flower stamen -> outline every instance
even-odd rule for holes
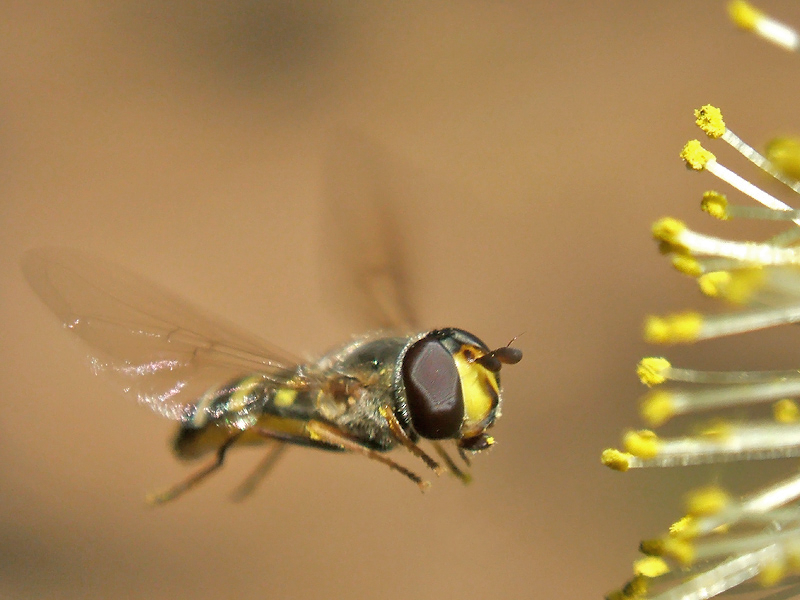
[[[620,449],[608,448],[600,458],[607,467],[620,471],[642,468],[800,457],[800,369],[709,371],[677,367],[664,357],[648,357],[641,360],[636,371],[642,383],[651,388],[641,399],[640,415],[647,428],[625,432]],[[731,312],[709,315],[690,310],[670,315],[648,317],[643,331],[648,342],[663,344],[686,343],[800,322],[800,227],[800,212],[719,163],[717,158],[695,139],[684,146],[681,156],[690,169],[708,171],[761,205],[739,206],[718,191],[705,192],[701,206],[705,212],[723,221],[739,218],[780,222],[793,221],[792,226],[764,241],[736,241],[697,232],[678,219],[664,218],[654,224],[652,234],[677,271],[695,278],[703,294],[732,303]],[[718,485],[706,486],[688,495],[685,515],[671,525],[663,536],[643,541],[639,549],[644,556],[635,562],[633,576],[623,587],[607,596],[616,600],[705,600],[738,586],[776,586],[788,575],[800,576],[800,472],[739,497]],[[728,128],[719,109],[707,104],[694,112],[697,125],[712,139],[720,139],[766,173],[800,194],[800,182],[789,173],[800,174],[800,141],[784,137],[771,143],[764,157]],[[792,30],[739,0],[729,6],[738,24],[788,48],[798,49],[798,35]],[[709,414],[706,424],[691,422],[687,433],[677,429],[694,415]],[[670,433],[653,431],[672,420]],[[796,591],[797,579],[788,592]]]
[[[800,40],[797,33],[789,26],[763,13],[744,0],[735,0],[729,4],[729,14],[734,23],[742,29],[753,32],[768,41],[790,51],[796,51],[800,45]]]

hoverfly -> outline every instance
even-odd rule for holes
[[[155,284],[111,264],[67,250],[49,249],[28,252],[22,267],[31,286],[68,329],[90,345],[92,369],[117,381],[125,394],[179,424],[172,445],[178,459],[193,460],[212,454],[210,461],[177,484],[148,498],[155,505],[174,499],[220,468],[231,447],[268,443],[268,453],[235,494],[240,498],[251,492],[289,444],[360,454],[389,466],[425,489],[429,484],[421,477],[386,454],[397,446],[407,449],[437,474],[448,471],[466,482],[470,478],[447,453],[443,441],[452,440],[460,457],[469,466],[468,455],[490,447],[494,440],[486,432],[500,414],[501,394],[499,372],[502,365],[518,363],[523,353],[509,344],[492,350],[474,334],[453,327],[401,335],[383,331],[357,337],[314,361],[304,361],[276,349],[221,319],[211,318]],[[400,271],[393,251],[392,262],[375,271],[382,291],[395,286]],[[402,321],[403,302],[383,302],[384,326]],[[428,439],[443,466],[419,445]],[[380,241],[372,240],[369,253],[355,253],[375,258]]]
[[[180,495],[221,466],[227,451],[233,446],[273,442],[269,453],[239,492],[246,495],[287,444],[358,453],[388,465],[424,488],[428,484],[419,476],[384,454],[401,445],[438,473],[445,469],[465,480],[469,477],[450,458],[440,442],[453,439],[461,456],[488,448],[494,440],[485,433],[500,413],[499,367],[520,361],[522,351],[507,345],[491,351],[479,338],[461,329],[444,328],[401,337],[376,333],[362,336],[312,362],[302,362],[276,350],[219,319],[211,319],[154,284],[111,265],[62,250],[36,250],[25,255],[23,271],[36,292],[67,328],[91,345],[91,368],[120,382],[123,391],[163,416],[179,422],[172,449],[180,459],[195,459],[214,452],[212,461],[173,487],[150,497],[152,503],[163,503]],[[446,466],[442,467],[418,444],[421,438],[430,440]]]

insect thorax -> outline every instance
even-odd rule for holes
[[[318,406],[321,417],[335,424],[371,448],[383,451],[391,449],[398,443],[387,426],[385,417],[380,413],[382,406],[394,411],[396,407],[396,384],[400,357],[408,342],[408,337],[380,337],[373,335],[358,339],[322,358],[317,365],[328,385],[321,395]]]

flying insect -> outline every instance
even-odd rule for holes
[[[421,476],[392,459],[387,452],[400,446],[413,454],[437,474],[447,471],[467,482],[470,476],[447,453],[444,443],[450,441],[467,466],[470,454],[489,448],[495,440],[486,432],[501,414],[500,368],[520,361],[522,352],[509,344],[492,349],[470,332],[451,327],[399,334],[384,330],[356,337],[318,359],[306,362],[275,348],[219,318],[209,317],[168,291],[118,266],[65,249],[41,249],[27,253],[22,268],[31,286],[66,327],[89,345],[92,370],[116,381],[126,395],[179,424],[172,445],[178,459],[192,460],[211,455],[209,462],[175,485],[148,498],[157,505],[176,498],[221,467],[230,448],[267,443],[268,451],[257,468],[237,490],[236,497],[246,497],[289,444],[326,450],[357,453],[387,465],[424,488],[430,485]],[[426,439],[438,456],[438,461],[419,444]],[[396,265],[386,265],[378,274],[397,273]],[[383,311],[394,321],[401,309]],[[382,277],[383,281],[395,282],[397,277]]]
[[[195,459],[214,452],[213,461],[175,486],[150,498],[153,503],[162,503],[180,495],[222,465],[227,451],[233,446],[272,442],[272,448],[264,464],[271,464],[287,443],[328,450],[356,452],[388,465],[424,488],[427,482],[385,454],[397,446],[405,447],[437,473],[445,469],[465,479],[466,475],[445,452],[441,442],[453,439],[461,456],[488,448],[494,441],[486,432],[500,414],[500,367],[521,360],[521,350],[507,345],[492,350],[476,336],[458,328],[443,328],[401,337],[376,333],[358,337],[314,362],[300,362],[218,319],[211,319],[156,285],[116,267],[63,250],[35,250],[25,256],[24,271],[33,288],[68,329],[90,344],[92,369],[119,382],[123,391],[163,416],[180,422],[172,447],[180,459]],[[430,440],[444,462],[444,468],[418,444],[421,439]]]

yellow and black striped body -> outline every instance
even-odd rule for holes
[[[413,407],[409,407],[404,381],[404,360],[408,351],[415,343],[433,336],[444,339],[454,363],[463,403],[463,415],[457,424],[457,433],[448,437],[468,442],[482,435],[480,447],[463,446],[468,450],[480,450],[494,441],[483,434],[499,414],[499,375],[473,360],[489,351],[483,343],[460,330],[449,329],[423,333],[409,337],[364,336],[328,354],[317,362],[302,364],[278,374],[251,373],[207,392],[198,400],[191,415],[181,424],[174,442],[175,453],[182,459],[193,459],[215,450],[233,435],[238,435],[235,445],[259,444],[272,437],[287,442],[330,450],[342,450],[338,446],[319,441],[305,427],[311,420],[328,424],[364,447],[381,452],[389,451],[398,444],[398,437],[391,429],[385,415],[386,409],[392,413],[409,439],[416,441],[421,436],[412,423]]]
[[[443,467],[417,443],[428,442],[440,457],[446,469],[466,482],[469,478],[446,453],[443,443],[452,442],[467,465],[467,453],[479,452],[494,443],[487,431],[500,413],[500,366],[519,362],[523,353],[509,344],[492,350],[473,334],[458,328],[437,329],[409,336],[368,335],[352,341],[317,360],[303,363],[224,321],[209,316],[147,280],[116,266],[58,248],[29,252],[23,265],[26,277],[41,298],[69,330],[89,344],[93,372],[106,374],[127,397],[180,424],[173,445],[178,458],[189,460],[208,454],[216,455],[189,477],[151,499],[158,504],[176,498],[222,466],[227,451],[234,446],[274,442],[247,485],[253,485],[285,448],[286,443],[357,453],[389,466],[423,487],[427,482],[383,453],[401,445],[438,474]]]
[[[242,432],[235,445],[263,443],[267,439],[262,432],[269,432],[288,442],[331,450],[341,450],[341,448],[316,441],[305,428],[307,421],[314,420],[331,424],[362,444],[378,451],[386,451],[397,445],[380,413],[381,407],[394,407],[393,387],[399,358],[409,338],[369,336],[355,341],[327,355],[317,362],[300,365],[277,376],[253,373],[208,391],[197,403],[194,413],[180,426],[174,442],[174,450],[179,458],[192,459],[215,450],[231,435]]]

